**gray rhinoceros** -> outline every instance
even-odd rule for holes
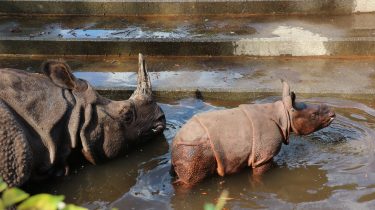
[[[136,143],[162,133],[166,123],[164,113],[153,99],[150,79],[141,53],[139,59],[138,82],[137,88],[128,100],[120,101],[113,101],[99,95],[87,81],[76,78],[71,72],[69,66],[64,62],[56,60],[47,61],[42,66],[42,73],[34,73],[13,69],[0,69],[0,176],[11,186],[20,186],[30,179],[39,179],[60,173],[66,173],[68,169],[67,164],[67,158],[75,151],[81,151],[85,158],[93,164],[117,157],[127,152]]]
[[[295,94],[290,92],[289,85],[283,81],[283,95],[282,100],[273,103],[261,104],[243,104],[236,108],[209,112],[196,115],[183,126],[177,134],[172,145],[172,165],[178,177],[176,182],[185,186],[191,186],[199,182],[205,178],[216,173],[221,176],[238,172],[249,165],[253,170],[253,175],[257,176],[262,174],[270,168],[273,157],[279,153],[282,143],[288,144],[289,134],[293,132],[299,135],[305,135],[311,133],[327,126],[335,119],[335,113],[325,105],[310,105],[300,102],[295,102]]]

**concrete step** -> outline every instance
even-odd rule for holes
[[[146,57],[152,81],[154,93],[161,98],[181,98],[189,96],[195,96],[207,99],[237,100],[252,99],[266,95],[279,95],[281,90],[280,78],[286,79],[290,84],[293,90],[300,95],[366,99],[372,98],[375,93],[375,59],[355,59],[357,60],[312,58],[307,59],[295,58],[290,59],[284,58],[276,58],[220,57]],[[115,98],[127,98],[135,88],[136,80],[137,58],[133,57],[119,59],[115,57],[101,57],[81,58],[76,57],[65,57],[77,76],[87,80],[97,89],[103,93]],[[7,67],[37,71],[42,61],[46,59],[45,57],[0,57],[0,68]]]
[[[141,1],[133,0],[1,0],[0,13],[11,14],[45,14],[102,15],[188,15],[233,14],[237,15],[292,14],[349,14],[359,12],[375,12],[375,2],[372,0],[139,0]]]
[[[35,17],[0,17],[0,54],[94,55],[135,55],[141,52],[148,55],[197,56],[207,55],[218,56],[244,55],[249,56],[279,56],[283,55],[302,56],[375,56],[375,14],[353,14],[355,15],[337,16],[273,16],[239,17],[218,16],[212,17],[203,16],[187,17],[176,16],[170,17],[73,17],[47,17],[43,16]]]

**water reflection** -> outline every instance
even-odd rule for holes
[[[232,72],[204,71],[203,72],[193,71],[194,72],[188,71],[165,71],[161,72],[150,72],[150,76],[153,86],[162,89],[167,89],[171,87],[177,87],[181,89],[188,88],[193,89],[198,89],[207,87],[214,88],[241,88],[245,87],[238,83],[238,79],[243,78],[242,73]],[[137,75],[135,72],[116,72],[112,73],[102,72],[76,72],[73,74],[79,78],[84,78],[91,84],[96,87],[117,89],[118,88],[132,88],[136,87]]]
[[[94,203],[107,204],[119,197],[121,197],[124,192],[128,191],[135,184],[140,168],[147,172],[147,168],[154,168],[159,164],[158,157],[168,152],[168,144],[164,136],[159,137],[138,148],[124,157],[99,165],[94,166],[83,162],[78,166],[74,166],[72,175],[65,177],[60,180],[51,180],[44,183],[42,185],[38,184],[38,188],[34,183],[26,188],[33,193],[47,192],[60,194],[64,194],[68,202],[72,202],[92,206]]]
[[[166,114],[167,120],[167,128],[164,134],[165,138],[158,139],[133,152],[126,157],[98,166],[85,166],[75,174],[61,180],[48,183],[34,191],[43,192],[47,191],[59,194],[65,194],[70,202],[82,204],[92,209],[103,209],[113,207],[121,209],[202,209],[205,202],[215,202],[223,190],[227,189],[230,194],[227,204],[228,209],[247,209],[260,208],[283,209],[342,209],[359,209],[375,207],[375,163],[373,142],[375,137],[373,126],[375,119],[373,104],[369,103],[365,104],[352,101],[326,98],[310,98],[306,100],[315,103],[327,103],[336,108],[337,118],[331,126],[320,131],[304,137],[292,135],[289,146],[283,146],[278,156],[275,157],[275,166],[259,180],[254,180],[251,175],[251,170],[245,170],[240,173],[223,178],[216,176],[206,180],[189,191],[180,190],[172,185],[173,178],[170,174],[170,156],[169,145],[179,128],[193,115],[199,112],[209,111],[234,106],[244,102],[227,103],[213,102],[209,104],[197,99],[186,99],[161,105]],[[261,103],[275,101],[279,97],[267,97],[254,102]]]

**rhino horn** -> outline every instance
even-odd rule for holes
[[[150,78],[147,70],[147,66],[142,54],[140,52],[139,57],[139,61],[138,65],[139,65],[137,81],[137,87],[133,94],[132,94],[131,98],[146,97],[144,98],[151,97],[152,95],[152,88]]]

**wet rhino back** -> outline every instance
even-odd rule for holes
[[[250,120],[242,110],[238,108],[230,109],[204,113],[197,116],[197,118],[205,129],[215,154],[218,165],[217,171],[219,175],[223,176],[223,175],[237,172],[248,165],[249,156],[252,150],[252,125]]]
[[[42,142],[49,151],[51,162],[55,159],[56,146],[61,144],[62,138],[68,138],[68,135],[64,136],[62,132],[67,129],[64,122],[69,114],[70,108],[74,103],[74,99],[69,91],[63,89],[57,86],[47,77],[41,74],[24,72],[25,71],[10,69],[0,69],[0,99],[20,118],[28,125],[25,126],[32,128]],[[36,141],[39,139],[34,139],[31,141]]]
[[[184,125],[180,130],[173,141],[172,156],[172,164],[179,178],[176,182],[180,182],[193,185],[211,174],[216,170],[219,175],[223,176],[229,174],[235,173],[247,166],[251,166],[255,168],[271,160],[279,151],[283,142],[287,143],[290,129],[290,124],[289,117],[282,102],[279,101],[271,104],[247,104],[241,105],[237,108],[210,112],[199,114],[195,116]]]
[[[208,136],[206,130],[202,126],[199,121],[196,117],[194,117],[186,123],[179,131],[176,135],[174,141],[173,140],[173,145],[199,145],[206,142],[208,140]]]
[[[24,72],[20,70],[6,69],[0,69],[1,78],[0,79],[0,98],[10,105],[13,108],[18,110],[15,110],[23,117],[33,116],[36,122],[58,117],[67,110],[65,108],[67,105],[67,99],[72,98],[71,96],[67,96],[63,89],[55,85],[51,81],[49,78],[41,74]]]
[[[188,146],[197,145],[210,145],[212,151],[217,163],[217,171],[219,175],[231,174],[236,172],[248,165],[248,161],[252,146],[252,127],[251,123],[244,112],[238,108],[222,110],[199,114],[195,116],[184,125],[177,134],[173,143],[174,148],[178,145],[184,145]]]

